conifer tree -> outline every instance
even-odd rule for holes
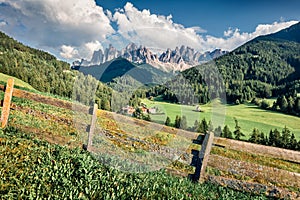
[[[171,124],[171,120],[169,116],[167,116],[165,123],[166,126],[170,126]]]
[[[180,128],[181,122],[181,117],[177,115],[176,114],[175,123],[174,124],[175,128]]]
[[[249,141],[253,143],[259,143],[260,141],[260,134],[258,129],[254,128],[250,137]]]
[[[291,135],[290,130],[285,126],[283,130],[282,131],[281,140],[283,149],[284,148],[288,148],[289,146],[290,139]]]
[[[242,136],[246,136],[241,132],[241,128],[238,124],[238,122],[236,118],[234,118],[235,122],[235,132],[234,130],[235,139],[240,140]]]
[[[199,128],[199,124],[198,120],[195,120],[194,124],[193,129],[194,132],[198,132]]]
[[[187,128],[187,119],[185,115],[183,115],[180,122],[180,128],[186,130]]]
[[[232,139],[233,138],[232,133],[227,125],[225,125],[222,132],[222,137]]]

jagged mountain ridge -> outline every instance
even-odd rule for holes
[[[100,65],[95,65],[88,67],[82,67],[78,66],[76,67],[72,67],[73,70],[77,70],[81,72],[86,75],[91,75],[102,82],[107,83],[112,82],[115,78],[129,76],[133,79],[143,84],[162,84],[166,79],[172,75],[171,73],[164,72],[148,64],[135,64],[131,62],[124,58],[119,57],[117,58],[106,62]]]
[[[189,47],[182,45],[179,49],[177,46],[175,50],[168,49],[159,56],[144,46],[138,46],[134,43],[130,43],[130,44],[120,51],[111,45],[103,51],[100,49],[94,52],[92,57],[90,61],[85,60],[77,61],[73,62],[73,66],[86,66],[99,65],[114,59],[120,57],[127,59],[127,60],[136,64],[149,64],[159,69],[166,71],[182,71],[196,65],[206,62],[223,55],[228,52],[217,49],[211,52],[208,51],[203,54]]]

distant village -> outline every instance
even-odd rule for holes
[[[158,114],[158,109],[157,107],[147,108],[147,105],[142,103],[142,105],[138,108],[140,108],[143,114]],[[133,114],[136,110],[137,109],[131,106],[128,105],[122,108],[122,114],[130,115],[132,116]]]

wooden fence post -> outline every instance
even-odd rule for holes
[[[89,127],[88,140],[87,147],[87,149],[89,152],[92,145],[92,140],[95,129],[97,118],[97,116],[98,104],[94,104],[92,116],[91,123]]]
[[[5,128],[8,122],[9,115],[11,102],[13,90],[14,84],[14,80],[13,78],[9,78],[7,82],[5,93],[3,104],[1,116],[1,128]]]
[[[205,171],[208,161],[209,156],[213,142],[214,137],[214,133],[212,132],[208,133],[207,133],[201,146],[201,150],[199,153],[199,155],[197,165],[195,170],[194,179],[195,181],[199,181],[201,183],[204,181]]]

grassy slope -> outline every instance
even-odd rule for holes
[[[146,181],[145,184],[135,184],[141,180],[146,180],[145,177],[134,176],[114,171],[108,182],[103,185],[97,186],[103,178],[106,180],[107,173],[111,174],[111,169],[96,171],[92,170],[105,167],[93,160],[92,168],[86,166],[90,164],[90,158],[86,159],[87,153],[78,153],[79,151],[71,151],[67,148],[61,148],[61,146],[72,147],[81,147],[86,140],[82,140],[80,133],[79,135],[73,123],[74,112],[29,101],[15,98],[14,103],[18,105],[19,109],[12,110],[9,123],[10,126],[17,127],[27,133],[31,132],[36,134],[29,137],[19,132],[18,134],[7,132],[0,136],[0,149],[5,153],[0,153],[0,160],[5,167],[5,171],[0,171],[0,175],[9,181],[1,187],[2,193],[11,195],[20,196],[22,191],[22,195],[35,195],[34,191],[47,196],[49,192],[41,189],[51,184],[53,197],[56,195],[73,195],[73,197],[84,196],[90,197],[94,196],[101,197],[108,194],[120,197],[123,186],[132,182],[131,191],[142,191],[139,193],[127,192],[125,196],[136,195],[142,196],[145,188],[150,188],[145,195],[149,194],[168,198],[172,197],[176,198],[183,197],[187,198],[185,194],[191,194],[191,198],[196,196],[210,199],[219,198],[231,199],[252,198],[247,195],[243,198],[241,194],[225,188],[208,185],[197,186],[192,184],[184,179],[178,179],[164,173],[156,172],[150,173],[146,178],[151,179],[151,184]],[[98,126],[113,135],[115,139],[123,139],[124,142],[128,142],[127,138],[135,138],[144,139],[144,141],[153,142],[188,151],[191,141],[185,141],[182,137],[177,135],[172,139],[163,136],[176,134],[178,130],[168,127],[152,133],[147,122],[121,116],[117,116],[112,113],[98,110]],[[260,156],[256,157],[250,155],[244,159],[248,162],[262,164],[269,166],[276,166],[284,170],[299,172],[299,165],[276,159],[264,159]],[[122,149],[128,152],[134,151],[144,147],[142,143],[134,142],[127,145],[117,142],[118,147],[116,153],[122,153]],[[193,173],[194,172],[182,165],[175,164],[172,166],[168,166],[167,169],[175,170],[177,174],[187,177],[187,173]],[[212,153],[226,156],[240,157],[243,161],[245,155],[240,152],[230,151],[222,152],[215,148]],[[84,174],[93,174],[92,178],[85,176],[80,179],[73,179],[69,176],[77,177],[76,172],[72,169],[77,167],[81,163]],[[19,172],[24,172],[24,175],[16,178],[21,180],[18,182],[14,182],[16,177],[9,174],[10,171]],[[61,145],[56,147],[33,139],[34,137]],[[47,172],[54,174],[53,180],[50,180],[47,174],[43,174],[44,170],[51,170]],[[32,174],[29,173],[27,165],[37,170]],[[173,193],[173,188],[181,187],[180,193]],[[39,184],[34,184],[36,180],[35,177],[43,177]],[[59,188],[65,188],[65,194],[59,193]],[[56,166],[64,172],[58,174],[55,166]],[[171,186],[170,190],[158,190],[158,188],[167,188]],[[107,147],[103,153],[109,155]],[[101,195],[97,187],[104,190]],[[198,191],[189,192],[191,187]],[[22,187],[22,190],[16,190],[15,187]],[[82,188],[87,187],[87,194]],[[4,158],[14,158],[10,161]],[[49,164],[49,158],[54,165]],[[78,184],[82,179],[84,183]],[[90,179],[92,183],[88,186]],[[27,148],[29,143],[31,148]],[[155,183],[155,188],[151,188]],[[117,136],[121,133],[123,136]],[[78,161],[73,163],[74,159]],[[97,144],[93,142],[93,146]],[[26,159],[30,156],[30,160]],[[87,159],[89,163],[85,163]],[[24,148],[29,150],[24,151]],[[30,191],[26,193],[23,191]],[[124,182],[123,179],[128,181]]]
[[[200,184],[194,184],[188,180],[172,176],[162,171],[140,174],[132,174],[124,173],[108,168],[100,163],[88,153],[78,149],[70,149],[56,145],[52,145],[46,142],[37,139],[32,135],[22,133],[11,128],[2,132],[0,129],[0,159],[1,169],[0,190],[1,198],[8,199],[110,199],[267,199],[263,196],[255,196],[208,183]]]
[[[236,117],[243,131],[246,135],[247,140],[253,129],[253,128],[257,128],[262,131],[266,134],[268,134],[270,130],[276,128],[281,131],[284,126],[287,126],[295,135],[297,139],[300,139],[300,121],[299,117],[284,114],[276,112],[268,111],[260,109],[256,106],[251,104],[243,104],[239,105],[226,105],[225,123],[229,126],[231,130],[234,130],[235,125],[234,121],[234,117]],[[222,113],[217,109],[213,110],[212,104],[202,105],[201,108],[205,111],[200,113],[194,111],[196,106],[190,106],[174,104],[167,103],[163,102],[151,101],[144,99],[143,102],[149,107],[156,106],[166,114],[162,115],[151,115],[151,119],[156,122],[160,123],[164,123],[167,115],[171,118],[171,122],[174,123],[176,115],[186,115],[188,123],[188,126],[193,126],[195,120],[206,118],[207,121],[212,120],[214,123],[214,119],[218,118],[222,119],[219,114]],[[223,128],[224,124],[218,122]]]
[[[21,87],[26,88],[30,90],[35,90],[32,86],[25,82],[17,78],[1,73],[0,74],[0,82],[4,82],[6,83],[9,78],[14,78],[15,81],[15,85]]]

